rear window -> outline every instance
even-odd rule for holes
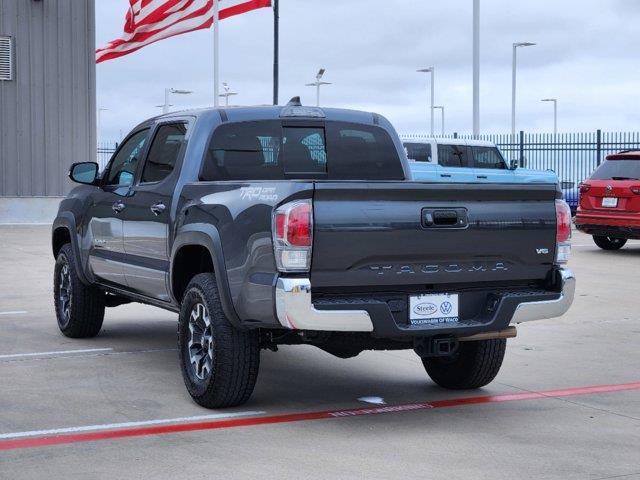
[[[220,180],[273,180],[287,178],[303,178],[342,180],[403,180],[404,174],[400,158],[389,134],[380,127],[340,122],[290,122],[270,121],[225,123],[215,130],[209,145],[200,178],[205,181]]]
[[[408,159],[419,162],[432,162],[431,144],[417,143],[404,143],[404,145],[407,156]]]
[[[605,162],[600,165],[592,175],[590,179],[601,180],[613,180],[640,179],[640,160],[605,160]]]

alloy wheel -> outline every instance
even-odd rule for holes
[[[207,308],[203,303],[196,303],[192,309],[190,316],[189,323],[190,338],[188,343],[189,357],[192,370],[195,376],[201,380],[206,380],[211,375],[213,362],[213,339],[211,322]]]
[[[63,325],[67,325],[70,320],[72,296],[72,288],[70,268],[69,264],[66,260],[60,270],[60,274],[58,296],[61,316],[63,321]]]

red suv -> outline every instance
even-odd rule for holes
[[[626,151],[607,156],[606,161],[599,166],[589,179],[580,185],[580,197],[575,221],[577,229],[593,236],[595,244],[604,250],[617,250],[624,246],[628,239],[640,239],[640,151]]]

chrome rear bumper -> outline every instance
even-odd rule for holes
[[[555,300],[535,302],[522,303],[517,307],[513,318],[511,322],[516,324],[536,320],[548,319],[561,316],[567,312],[573,302],[575,292],[576,280],[572,271],[568,269],[560,269],[561,285],[561,293],[559,298]]]
[[[310,280],[306,278],[279,278],[276,287],[276,311],[278,319],[283,327],[291,329],[327,331],[362,332],[373,332],[373,325],[368,312],[361,310],[341,310],[327,311],[317,310],[313,305],[311,299],[311,287]]]
[[[354,332],[370,332],[374,331],[372,319],[366,310],[319,310],[314,307],[311,296],[311,284],[309,278],[286,278],[280,277],[277,282],[275,296],[277,317],[283,328],[303,330]],[[545,301],[523,302],[517,306],[510,323],[515,324],[529,321],[553,318],[563,315],[572,304],[575,292],[575,276],[569,269],[560,269],[561,291],[558,299]],[[438,332],[431,331],[423,334],[433,334]]]

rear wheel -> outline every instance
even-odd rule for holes
[[[627,239],[620,238],[616,238],[604,236],[595,236],[594,234],[593,239],[596,245],[602,249],[607,250],[617,250],[623,247],[627,243]]]
[[[259,368],[260,352],[259,340],[257,331],[240,331],[230,323],[223,312],[214,275],[208,273],[196,275],[189,284],[183,300],[179,321],[178,341],[181,370],[186,387],[195,402],[207,408],[223,408],[244,404],[252,394],[257,378]]]
[[[94,286],[84,284],[77,275],[75,261],[71,244],[65,244],[59,251],[54,270],[54,302],[58,326],[60,330],[65,336],[73,338],[86,338],[96,336],[101,329],[105,311],[105,293]]]
[[[422,359],[425,370],[434,382],[444,388],[457,390],[462,389],[477,389],[490,383],[497,375],[501,367],[506,348],[506,339],[493,339],[470,342],[460,342],[458,350],[453,355],[445,357],[427,357]]]

